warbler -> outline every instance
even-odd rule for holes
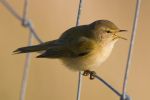
[[[87,76],[88,75],[90,74],[90,79],[93,79],[92,75],[96,73],[94,71],[90,71],[95,67],[97,67],[99,66],[108,58],[111,53],[115,43],[119,40],[117,39],[122,39],[126,40],[127,39],[117,34],[120,32],[123,32],[127,30],[121,30],[112,22],[108,20],[98,20],[86,25],[76,26],[71,28],[67,30],[57,39],[39,44],[37,45],[30,46],[18,48],[18,49],[13,52],[16,53],[22,53],[37,52],[42,51],[44,52],[36,57],[39,58],[56,58],[61,59],[64,64],[70,69],[76,71],[84,71],[83,75]]]

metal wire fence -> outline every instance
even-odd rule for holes
[[[135,37],[137,30],[138,21],[139,17],[140,11],[141,0],[137,0],[136,2],[135,13],[133,24],[132,33],[130,43],[128,54],[127,63],[126,65],[124,79],[122,93],[118,92],[115,88],[104,80],[104,79],[97,75],[94,75],[96,79],[103,83],[104,84],[115,93],[120,97],[120,100],[131,100],[131,97],[127,95],[126,91],[127,87],[129,72],[129,70],[131,66],[131,61],[133,50],[134,43]],[[28,43],[29,46],[32,45],[32,41],[33,37],[40,43],[42,43],[42,41],[38,35],[37,34],[31,20],[29,20],[28,15],[29,5],[28,7],[29,0],[24,0],[23,15],[21,16],[17,13],[11,4],[5,0],[0,0],[0,1],[7,10],[17,19],[22,23],[22,26],[26,28],[30,31]],[[30,54],[28,53],[27,52],[24,67],[24,71],[22,81],[20,96],[20,100],[25,100],[26,91],[28,78],[29,74],[30,62]],[[78,78],[77,95],[76,100],[80,100],[81,91],[82,83],[82,72],[79,72]],[[77,14],[76,25],[77,27],[80,23],[80,20],[81,12],[83,4],[83,0],[79,0],[79,5]]]

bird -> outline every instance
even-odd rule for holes
[[[119,39],[122,39],[127,40],[127,39],[119,35],[118,34],[118,33],[127,31],[126,30],[122,30],[117,27],[114,23],[108,20],[102,19],[104,20],[97,20],[89,24],[72,27],[64,32],[62,34],[58,39],[53,40],[41,43],[36,45],[23,47],[19,48],[14,51],[15,54],[26,53],[36,52],[40,52],[42,53],[36,57],[39,58],[53,58],[60,59],[66,66],[68,68],[74,71],[83,71],[83,75],[86,76],[90,75],[90,79],[94,79],[95,71],[91,71],[96,67],[99,67],[110,55],[115,44]]]

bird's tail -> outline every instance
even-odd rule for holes
[[[54,45],[55,45],[56,40],[52,40],[54,41],[50,41],[37,45],[30,46],[24,47],[19,48],[14,51],[12,51],[16,54],[23,53],[36,52],[37,52],[41,51],[46,50],[50,47]]]

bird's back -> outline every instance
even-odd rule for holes
[[[81,37],[87,37],[87,36],[90,31],[89,30],[89,26],[87,25],[83,25],[79,26],[73,27],[67,30],[60,36],[59,41],[67,42],[71,42],[70,41],[79,39]]]

